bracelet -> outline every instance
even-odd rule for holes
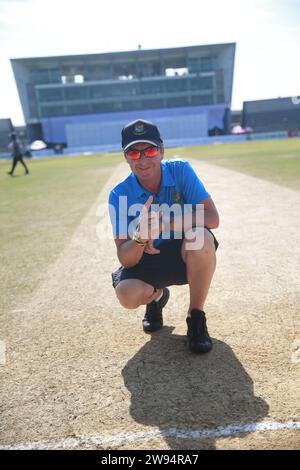
[[[140,246],[144,246],[149,242],[142,242],[139,238],[137,232],[134,232],[132,240],[136,242],[135,243],[139,245]]]

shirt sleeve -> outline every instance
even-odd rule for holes
[[[201,203],[205,199],[210,196],[201,180],[199,178],[192,167],[189,162],[184,162],[183,165],[182,178],[183,192],[185,203],[195,205]]]
[[[113,232],[114,237],[118,237],[127,235],[129,220],[127,208],[127,196],[120,196],[113,190],[112,190],[109,197],[109,214]]]

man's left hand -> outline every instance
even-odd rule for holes
[[[161,251],[153,246],[153,240],[149,240],[145,247],[144,252],[151,255],[159,254],[160,252]]]

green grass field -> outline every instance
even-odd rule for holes
[[[33,160],[29,162],[30,176],[23,176],[23,167],[18,166],[15,177],[11,178],[5,174],[10,168],[10,162],[0,162],[0,214],[1,222],[0,241],[1,245],[0,290],[1,305],[0,312],[10,309],[26,300],[44,277],[49,264],[53,263],[71,236],[74,230],[95,199],[117,164],[122,160],[121,154],[105,154],[100,155]],[[300,138],[275,141],[262,141],[172,149],[166,149],[166,158],[174,155],[198,158],[214,164],[271,181],[295,189],[300,189]]]
[[[18,165],[14,177],[10,177],[5,174],[10,168],[10,163],[0,162],[0,213],[1,225],[0,238],[1,248],[0,285],[1,311],[10,308],[24,300],[32,293],[44,276],[48,266],[53,263],[78,224],[95,199],[116,165],[122,159],[118,154],[46,159],[27,161],[30,171],[30,176],[23,176],[23,167]]]
[[[300,190],[300,138],[289,139],[265,141],[254,141],[229,144],[220,144],[182,148],[167,150],[166,155],[172,155],[175,153],[181,157],[191,157],[199,159],[237,171],[271,181],[277,184]]]

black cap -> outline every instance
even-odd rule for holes
[[[154,145],[159,146],[163,143],[157,126],[150,122],[140,119],[138,119],[127,124],[123,127],[122,132],[122,147],[124,151],[133,144],[142,142],[149,143]]]

